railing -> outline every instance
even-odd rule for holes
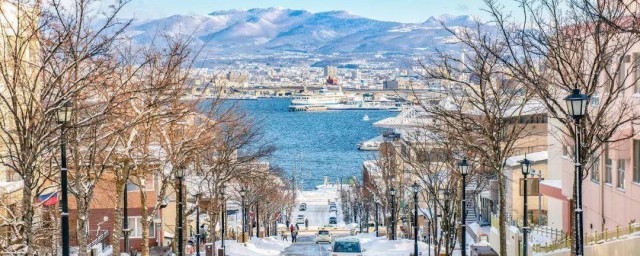
[[[595,232],[591,235],[585,235],[584,243],[585,245],[598,244],[609,241],[613,241],[621,238],[636,232],[640,232],[640,223],[635,223],[631,222],[625,227],[616,226],[616,228],[612,230],[605,229],[603,232]],[[565,238],[549,244],[541,245],[534,245],[532,249],[536,252],[540,253],[544,253],[567,248],[571,248],[571,241],[570,237],[566,236]]]
[[[100,243],[109,237],[109,232],[110,231],[106,230],[104,231],[90,243],[88,247],[91,248],[99,243]]]

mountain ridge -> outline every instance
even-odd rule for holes
[[[312,13],[306,10],[296,10],[277,7],[243,10],[237,9],[213,11],[205,15],[174,15],[163,18],[138,22],[130,28],[131,34],[138,44],[150,41],[149,35],[162,31],[172,35],[193,36],[196,42],[203,45],[205,51],[223,54],[246,54],[273,51],[290,51],[329,54],[334,53],[353,53],[394,52],[405,53],[418,52],[437,48],[442,49],[457,49],[451,44],[452,36],[441,26],[462,27],[472,25],[474,21],[469,15],[447,15],[433,16],[421,23],[406,23],[376,20],[356,15],[347,11],[338,10]]]

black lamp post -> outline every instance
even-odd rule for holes
[[[396,238],[396,232],[395,227],[396,223],[395,218],[395,200],[394,202],[395,192],[396,192],[394,188],[392,186],[390,190],[391,202],[391,240],[395,240]]]
[[[183,245],[183,200],[182,189],[183,191],[182,185],[183,187],[182,180],[184,175],[184,171],[183,168],[179,167],[176,171],[175,175],[178,183],[177,189],[178,203],[178,211],[177,215],[178,219],[178,228],[177,226],[178,233],[178,237],[177,235],[178,241],[178,256],[182,256],[184,248]]]
[[[199,208],[199,204],[201,195],[199,194],[197,195],[196,196],[196,241],[196,256],[200,256],[200,242],[201,236],[200,232],[201,232],[200,226],[200,222],[199,217],[200,217]]]
[[[523,176],[523,184],[524,182],[523,189],[524,214],[523,221],[523,256],[527,256],[527,236],[528,226],[527,228],[528,223],[527,208],[528,208],[527,203],[528,194],[527,187],[527,178],[530,172],[531,164],[531,162],[525,157],[520,163]]]
[[[226,210],[225,191],[226,188],[223,184],[221,187],[221,199],[222,203],[221,208],[222,206],[221,223],[221,237],[222,235],[221,242],[221,248],[223,248],[223,252],[224,252],[225,246],[224,242],[225,240],[225,233],[226,223],[225,225],[226,217]]]
[[[375,206],[375,233],[376,237],[379,237],[379,224],[378,213],[379,203],[376,199]]]
[[[126,253],[129,253],[129,237],[131,229],[129,228],[128,217],[128,183],[125,182],[125,185],[123,199],[123,223],[124,243],[124,249]]]
[[[589,99],[589,96],[581,93],[580,89],[574,89],[571,95],[567,96],[564,100],[566,101],[568,114],[572,116],[575,122],[575,147],[574,151],[575,157],[575,173],[576,191],[577,197],[575,201],[575,238],[576,256],[583,256],[583,222],[582,199],[582,181],[583,171],[580,159],[581,139],[580,121],[585,116]]]
[[[241,204],[242,210],[242,239],[243,243],[246,243],[246,239],[245,235],[246,229],[246,218],[245,199],[247,191],[246,189],[242,188],[240,191],[241,198],[242,200]]]
[[[358,222],[359,220],[359,232],[362,233],[363,225],[363,216],[364,214],[362,212],[363,206],[362,202],[360,202],[356,205],[358,206],[359,217]]]
[[[418,255],[418,204],[418,199],[419,187],[418,185],[415,181],[412,186],[414,194],[414,223],[413,221],[414,227],[414,255]]]
[[[68,175],[66,151],[66,140],[64,132],[65,126],[70,120],[72,112],[72,101],[67,101],[57,110],[57,119],[61,126],[61,188],[62,192],[61,205],[62,209],[61,218],[62,246],[62,256],[70,256],[69,233],[69,224],[68,201],[68,184],[67,175]]]
[[[466,256],[466,212],[466,203],[467,205],[466,198],[466,176],[468,175],[469,171],[469,166],[466,157],[459,163],[459,169],[460,173],[462,176],[462,212],[462,222],[461,227],[462,225],[462,232],[461,236],[462,240],[462,256]]]

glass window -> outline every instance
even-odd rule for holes
[[[640,53],[633,53],[633,61],[634,69],[633,67],[634,75],[634,81],[633,79],[634,87],[634,93],[640,93]]]
[[[633,177],[633,181],[637,183],[640,183],[640,140],[633,140],[633,160],[632,158],[634,171]]]
[[[597,157],[593,162],[591,168],[591,180],[595,182],[599,182],[600,180],[600,157]]]
[[[610,159],[609,154],[609,149],[608,144],[605,144],[605,181],[603,181],[607,184],[612,184],[612,159]]]
[[[128,217],[129,222],[128,225],[131,230],[130,238],[142,238],[142,226],[141,217],[137,216],[139,217]],[[154,238],[155,236],[155,227],[154,223],[150,220],[149,227],[149,238]]]
[[[623,159],[619,159],[617,162],[618,171],[617,176],[617,188],[624,189],[625,168],[625,160]]]

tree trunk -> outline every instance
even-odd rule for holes
[[[31,189],[31,184],[25,180],[24,186],[22,191],[23,193],[21,215],[22,213],[23,229],[23,236],[22,241],[23,245],[27,250],[27,255],[34,255],[36,250],[35,241],[36,241],[33,226],[34,211],[33,206],[33,193]]]
[[[499,255],[507,255],[506,240],[506,204],[504,184],[504,177],[501,169],[498,173],[498,186],[499,192],[498,190],[499,198],[499,238],[500,250]]]
[[[121,169],[121,175],[116,175],[115,185],[116,189],[116,193],[114,215],[114,219],[111,236],[111,244],[113,252],[113,255],[120,255],[121,252],[120,245],[123,229],[122,231],[123,215],[123,198],[125,191],[126,186],[126,182],[128,179],[128,165],[129,164],[125,163],[124,168]]]
[[[78,256],[88,256],[89,253],[87,232],[88,228],[88,205],[85,200],[77,199],[77,213],[78,213],[76,234],[79,249]]]
[[[148,214],[149,214],[148,208],[146,200],[147,199],[144,185],[140,185],[141,208],[142,206],[141,213],[142,236],[142,240],[141,251],[143,256],[149,256],[149,229],[150,223]]]

